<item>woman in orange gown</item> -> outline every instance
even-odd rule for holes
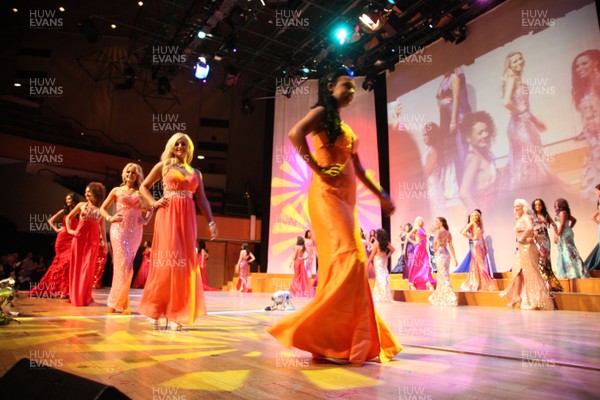
[[[204,189],[200,172],[189,165],[193,157],[193,143],[187,134],[176,133],[168,141],[159,163],[155,165],[139,189],[146,202],[156,211],[155,224],[149,274],[138,311],[150,318],[157,326],[159,318],[166,317],[169,322],[169,327],[174,330],[182,330],[182,324],[193,324],[198,317],[206,314],[201,275],[196,260],[196,248],[197,228],[195,204],[200,208],[204,216],[208,219],[211,239],[215,238],[218,232]],[[163,184],[163,197],[156,201],[149,191],[160,179]]]
[[[357,154],[358,138],[339,116],[339,108],[346,106],[352,101],[355,88],[350,71],[340,67],[319,81],[319,99],[315,107],[293,127],[289,134],[291,141],[310,168],[314,171],[308,198],[309,213],[319,254],[319,267],[318,271],[319,289],[314,300],[300,311],[282,319],[267,330],[284,345],[313,353],[313,357],[320,358],[336,363],[349,363],[360,365],[369,360],[377,359],[381,362],[390,361],[402,348],[390,330],[375,310],[368,281],[366,252],[360,238],[356,207],[356,177],[380,199],[383,210],[387,215],[393,212],[394,205],[381,187],[367,176]],[[310,152],[306,137],[310,133],[316,154]]]

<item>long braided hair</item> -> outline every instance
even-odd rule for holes
[[[342,135],[341,124],[341,119],[339,114],[337,101],[333,96],[331,92],[328,88],[329,83],[335,84],[340,76],[353,76],[353,72],[345,67],[340,67],[335,69],[319,80],[318,91],[318,99],[316,104],[312,108],[322,106],[325,108],[326,114],[324,124],[325,131],[330,143],[332,144]]]

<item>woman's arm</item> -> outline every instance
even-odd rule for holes
[[[295,149],[302,158],[315,173],[319,174],[324,173],[322,169],[317,163],[309,148],[306,136],[311,133],[319,130],[325,117],[325,107],[320,106],[311,110],[298,122],[294,125],[288,134],[288,136]],[[331,176],[337,176],[339,173],[339,169],[337,174]]]
[[[565,223],[567,222],[567,216],[565,211],[560,211],[558,215],[559,219],[559,222],[557,231],[555,234],[554,238],[554,242],[557,243],[558,241],[558,237],[563,234],[561,233],[563,232],[565,227]]]
[[[120,222],[124,219],[121,215],[117,214],[113,216],[109,214],[107,209],[116,201],[118,188],[113,188],[103,203],[100,208],[100,212],[103,217],[109,222]]]
[[[461,234],[471,240],[475,239],[474,238],[474,236],[472,232],[473,229],[475,224],[472,222],[465,226],[461,232]]]
[[[70,229],[70,222],[71,218],[75,217],[78,213],[80,213],[82,208],[84,207],[86,203],[84,202],[79,202],[71,211],[66,217],[65,219],[65,223],[66,227],[65,228],[69,234],[74,235],[76,234],[76,230],[74,230]]]
[[[201,174],[198,170],[194,170],[198,177],[199,183],[196,189],[195,195],[196,203],[201,210],[204,215],[207,219],[211,237],[211,240],[214,240],[218,235],[218,230],[216,224],[213,219],[212,211],[208,200],[205,194],[204,187]]]
[[[361,182],[374,194],[379,198],[384,215],[389,216],[395,211],[395,207],[392,201],[389,196],[377,182],[375,182],[371,176],[367,175],[360,161],[358,154],[354,154],[353,158],[353,162],[355,170],[356,175]]]
[[[460,92],[460,79],[456,73],[452,73],[450,77],[450,86],[452,94],[452,107],[450,124],[449,128],[451,133],[456,133],[457,131],[458,112],[459,108],[460,96],[459,98]]]
[[[155,200],[150,192],[150,190],[156,182],[162,179],[162,174],[163,162],[160,162],[155,165],[151,171],[145,179],[139,189],[139,191],[142,196],[151,207],[153,210],[160,207],[167,206],[168,204],[168,200],[163,198]]]
[[[458,265],[456,257],[455,252],[453,245],[452,236],[449,232],[448,235],[448,248],[452,257],[453,261],[455,265]]]
[[[552,226],[554,233],[557,234],[557,226],[553,219],[548,215],[546,217],[546,222],[551,226]]]
[[[592,220],[598,224],[600,224],[600,210],[596,210],[596,211],[592,216]]]
[[[395,252],[395,248],[393,247],[391,243],[388,243],[387,250],[388,248],[388,258],[391,258],[392,254]]]
[[[518,108],[515,104],[512,99],[512,95],[515,87],[516,81],[515,77],[507,77],[504,82],[503,103],[505,107],[512,113],[519,114],[527,110],[524,105],[523,105]]]
[[[248,258],[249,256],[248,263],[251,263],[255,261],[255,256],[250,252],[248,252]]]
[[[64,211],[64,210],[61,209],[52,216],[48,221],[49,226],[57,233],[58,233],[62,230],[55,225],[55,221],[63,215]],[[66,226],[65,228],[64,226],[65,232],[67,232]]]
[[[472,198],[472,192],[476,192],[476,183],[478,171],[480,167],[480,157],[478,157],[473,154],[469,154],[465,160],[463,176],[459,190],[458,195],[465,207],[470,210],[477,207]]]
[[[378,251],[378,243],[379,242],[375,241],[375,251],[371,251],[368,259],[367,264],[371,263],[375,256]]]
[[[524,214],[519,219],[516,223],[518,224],[518,223],[522,222],[524,226],[524,229],[520,237],[517,237],[517,241],[520,243],[526,243],[528,238],[530,238],[533,232],[533,226],[531,218]]]
[[[569,218],[570,227],[573,228],[575,225],[577,221],[577,219],[575,217],[571,216]]]

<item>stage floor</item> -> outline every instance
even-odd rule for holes
[[[267,312],[263,309],[270,304],[270,295],[265,293],[245,294],[222,292],[205,292],[209,314],[181,332],[154,330],[141,315],[108,314],[105,304],[109,289],[94,290],[95,303],[88,307],[74,307],[61,300],[19,298],[14,303],[23,315],[18,320],[0,328],[0,376],[22,357],[115,387],[133,399],[328,399],[332,398],[351,399],[591,399],[600,397],[600,313],[561,311],[531,311],[492,307],[462,307],[441,309],[427,304],[409,303],[378,304],[377,308],[404,347],[403,351],[387,364],[368,363],[361,367],[336,365],[314,361],[307,352],[285,349],[265,331],[265,327],[291,312]],[[131,291],[133,312],[137,309],[142,290]],[[306,299],[293,299],[297,308],[304,307]]]

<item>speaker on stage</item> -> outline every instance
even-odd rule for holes
[[[7,399],[15,398],[38,399],[86,399],[113,400],[130,399],[125,394],[113,387],[39,364],[34,361],[25,358],[18,361],[0,380],[0,397]]]

